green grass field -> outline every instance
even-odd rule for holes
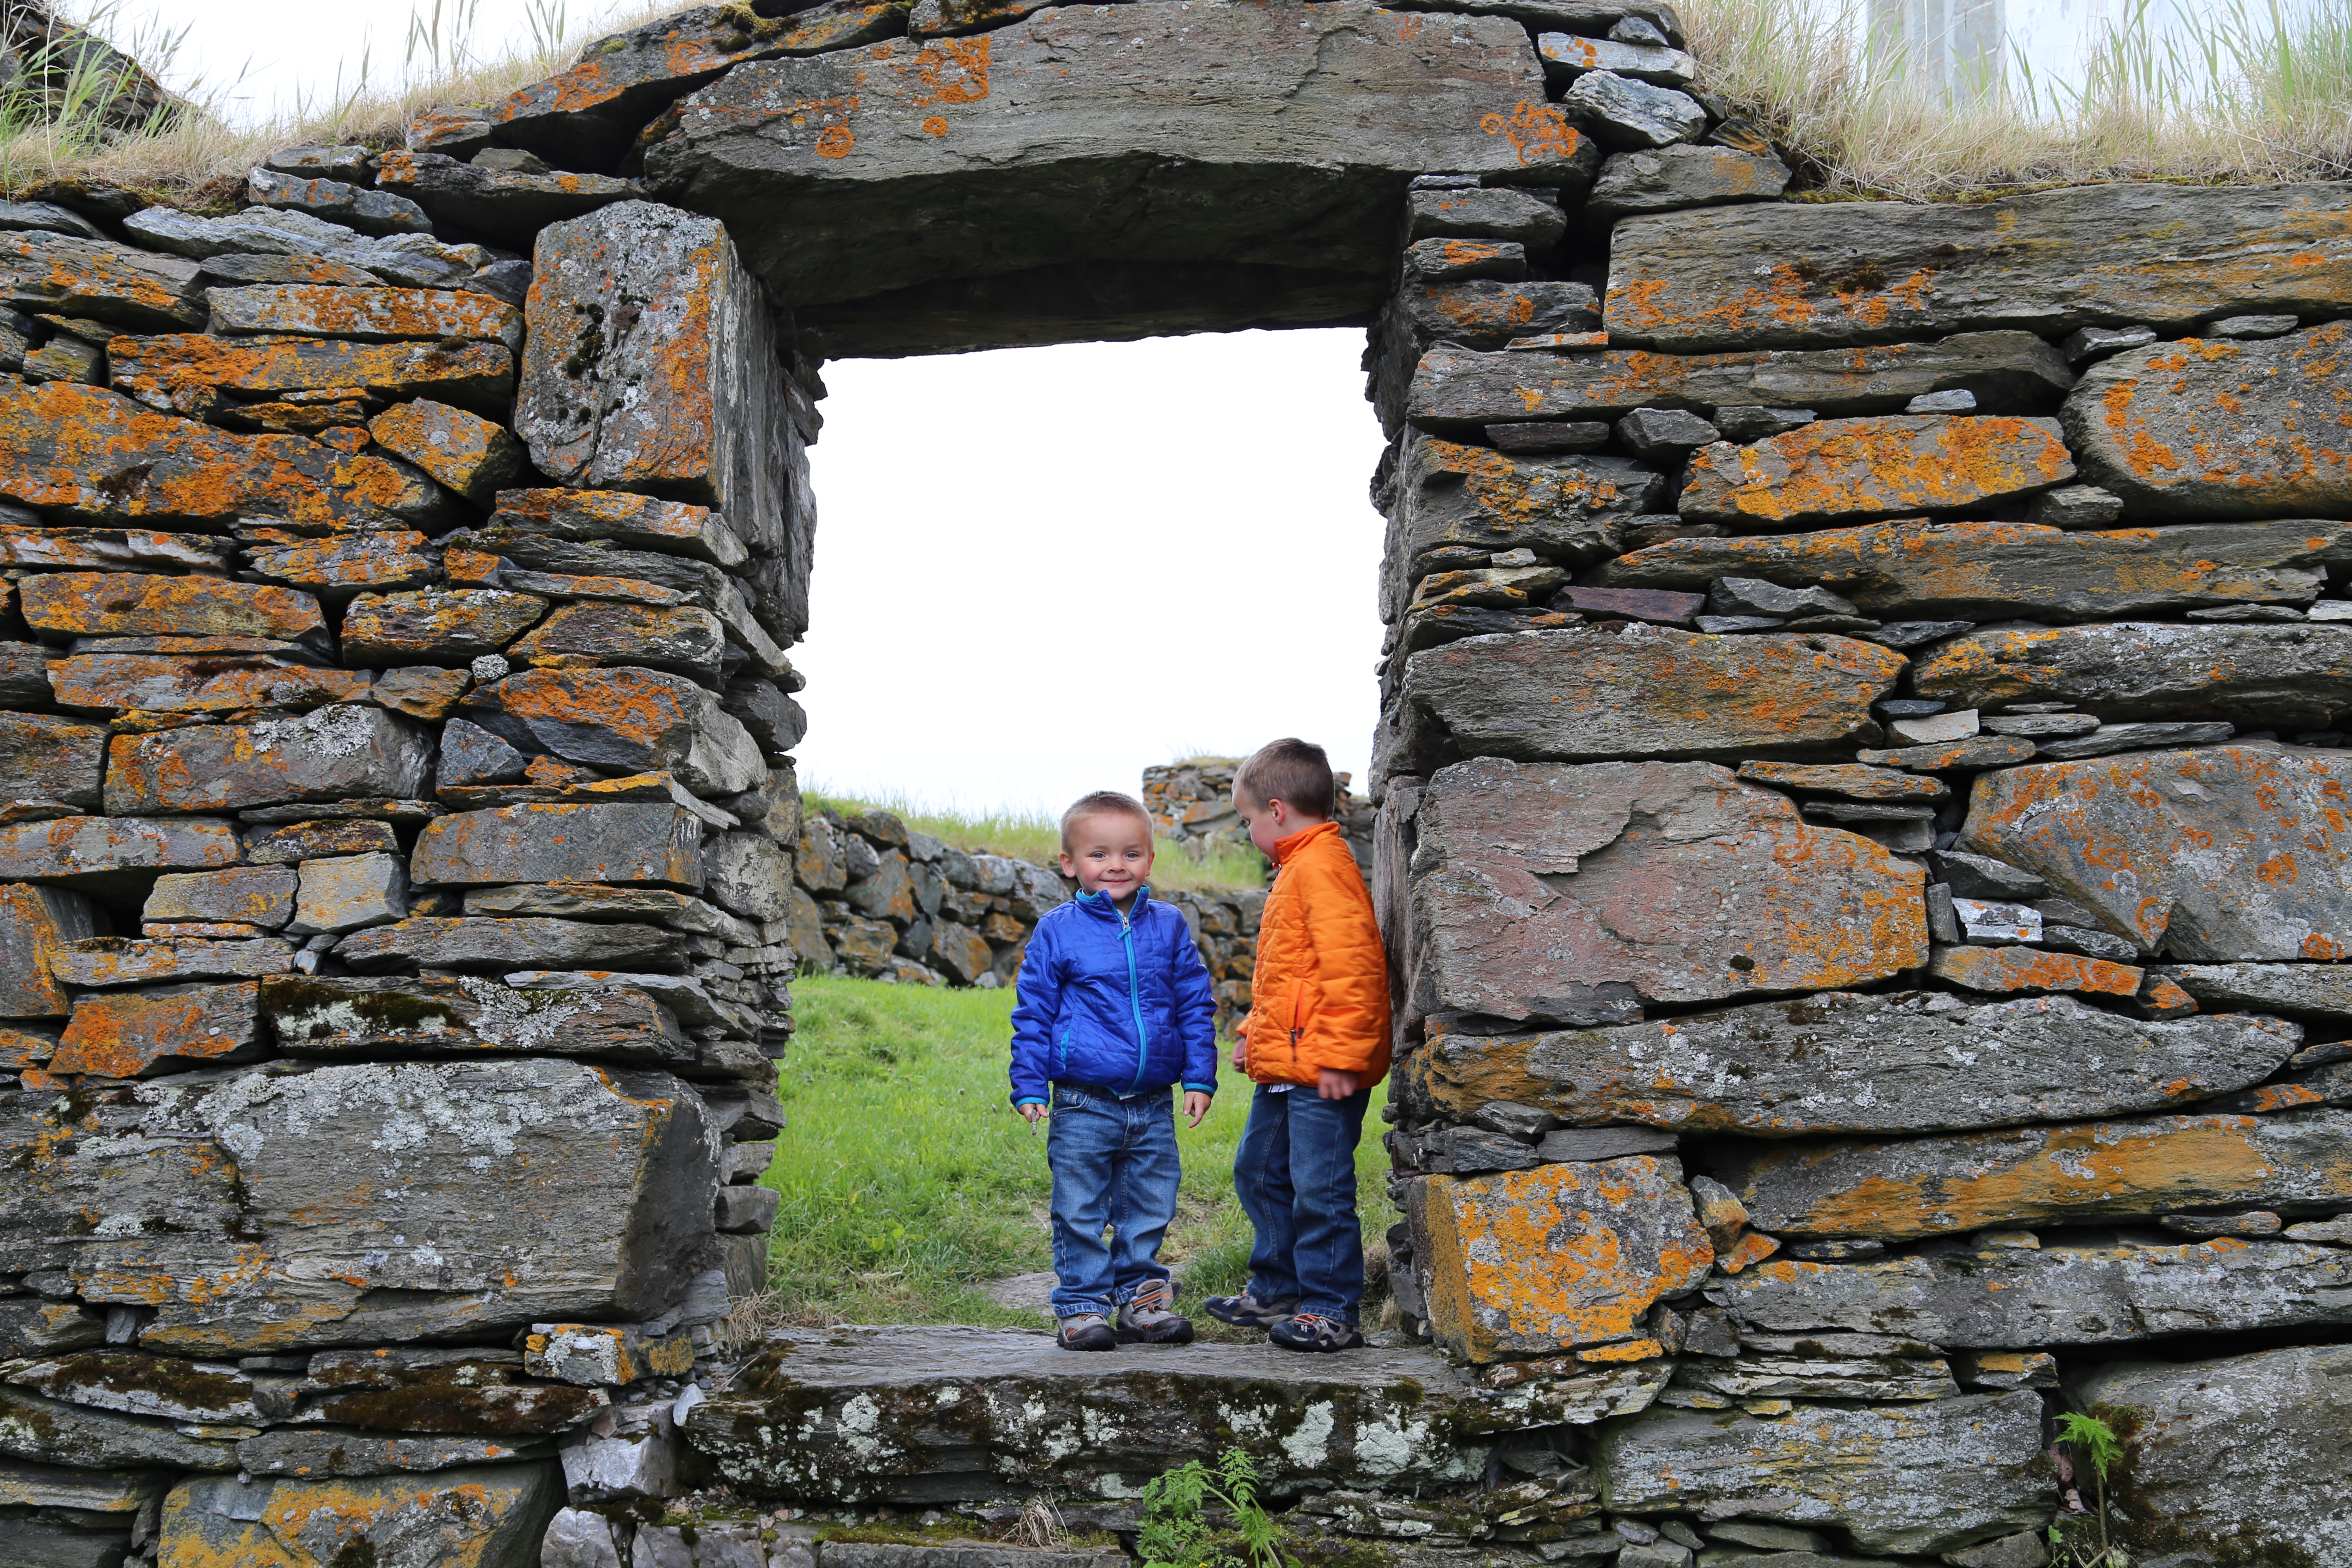
[[[798,1032],[779,1072],[779,1093],[790,1119],[764,1182],[782,1194],[772,1241],[772,1296],[760,1315],[772,1321],[812,1324],[919,1322],[1045,1327],[1043,1315],[1000,1306],[979,1289],[983,1281],[1050,1268],[1045,1141],[1007,1102],[1010,992],[933,989],[820,976],[793,984]],[[1250,1229],[1230,1188],[1233,1156],[1247,1110],[1247,1084],[1226,1070],[1218,1103],[1198,1131],[1178,1127],[1185,1170],[1179,1216],[1161,1255],[1185,1284],[1182,1305],[1207,1330],[1232,1334],[1195,1310],[1203,1296],[1238,1289],[1246,1270]],[[1384,1270],[1384,1233],[1399,1217],[1387,1200],[1378,1114],[1369,1116],[1359,1158],[1360,1205],[1375,1282]],[[1367,1299],[1368,1327],[1383,1302]]]

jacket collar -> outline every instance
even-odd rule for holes
[[[1095,918],[1116,921],[1121,918],[1113,900],[1105,893],[1080,891],[1074,895],[1073,901]],[[1139,889],[1133,904],[1126,918],[1131,923],[1141,917],[1143,910],[1151,899],[1151,889],[1148,883]]]
[[[1273,847],[1273,857],[1277,867],[1284,865],[1302,849],[1320,837],[1339,834],[1341,830],[1337,821],[1325,821],[1313,827],[1301,830],[1276,841]]]

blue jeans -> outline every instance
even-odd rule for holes
[[[1057,1084],[1054,1086],[1046,1152],[1052,1174],[1051,1224],[1055,1285],[1050,1301],[1057,1319],[1090,1312],[1108,1316],[1147,1286],[1171,1279],[1156,1255],[1175,1213],[1181,1170],[1173,1121],[1172,1090],[1161,1089],[1122,1100],[1097,1088]],[[1106,1226],[1114,1232],[1108,1245],[1103,1238]]]
[[[1371,1090],[1368,1088],[1344,1100],[1324,1100],[1308,1086],[1278,1092],[1262,1085],[1256,1090],[1236,1157],[1234,1188],[1255,1232],[1248,1293],[1261,1302],[1297,1299],[1298,1311],[1355,1323],[1363,1290],[1364,1265],[1356,1197],[1355,1154]]]

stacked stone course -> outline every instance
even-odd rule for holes
[[[2344,826],[2352,449],[2339,348],[2352,316],[2352,186],[2084,188],[1938,207],[1796,202],[1770,140],[1706,99],[1672,12],[1652,0],[1080,5],[761,2],[700,8],[598,44],[553,81],[422,116],[401,149],[293,148],[252,172],[237,211],[201,216],[71,181],[0,208],[0,987],[14,1183],[0,1215],[0,1500],[18,1557],[51,1563],[917,1566],[873,1543],[809,1541],[774,1505],[948,1507],[992,1530],[1041,1491],[1122,1531],[1150,1475],[1241,1442],[1327,1564],[2042,1568],[2045,1527],[2082,1492],[2047,1448],[2062,1405],[2104,1415],[2128,1440],[2115,1527],[2147,1564],[2330,1563],[2352,1554],[2339,1338],[2352,1308],[2352,918]],[[813,543],[818,357],[1339,321],[1367,324],[1386,538],[1373,878],[1398,979],[1393,1280],[1411,1344],[1328,1359],[1213,1346],[1072,1359],[1023,1334],[795,1330],[730,1347],[719,1322],[761,1279],[788,975],[803,960],[906,977],[997,978],[1045,880],[929,844],[880,816],[803,818],[789,761]]]

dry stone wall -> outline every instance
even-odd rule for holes
[[[2042,1567],[2043,1530],[2083,1489],[2048,1447],[2061,1405],[2105,1415],[2127,1439],[2115,1527],[2148,1564],[2334,1563],[2352,1550],[2340,1340],[2352,1303],[2352,903],[2346,875],[2352,442],[2339,344],[2352,319],[2352,186],[2084,188],[1931,207],[1794,201],[1770,141],[1699,95],[1676,18],[1654,0],[1074,5],[757,0],[666,17],[495,104],[437,107],[395,148],[291,148],[253,171],[232,211],[183,212],[70,181],[0,207],[0,1112],[16,1173],[0,1212],[0,1507],[17,1558],[56,1563],[813,1567],[775,1505],[937,1505],[1004,1526],[1040,1490],[1123,1530],[1151,1472],[1242,1441],[1327,1563]],[[1259,325],[1367,323],[1386,537],[1373,877],[1398,979],[1391,1276],[1409,1339],[1354,1363],[1216,1347],[1080,1369],[1021,1336],[809,1331],[730,1347],[715,1325],[761,1279],[789,975],[803,960],[906,977],[998,978],[1044,883],[866,817],[803,816],[789,763],[813,545],[818,359]],[[698,1523],[659,1510],[716,1479]]]

